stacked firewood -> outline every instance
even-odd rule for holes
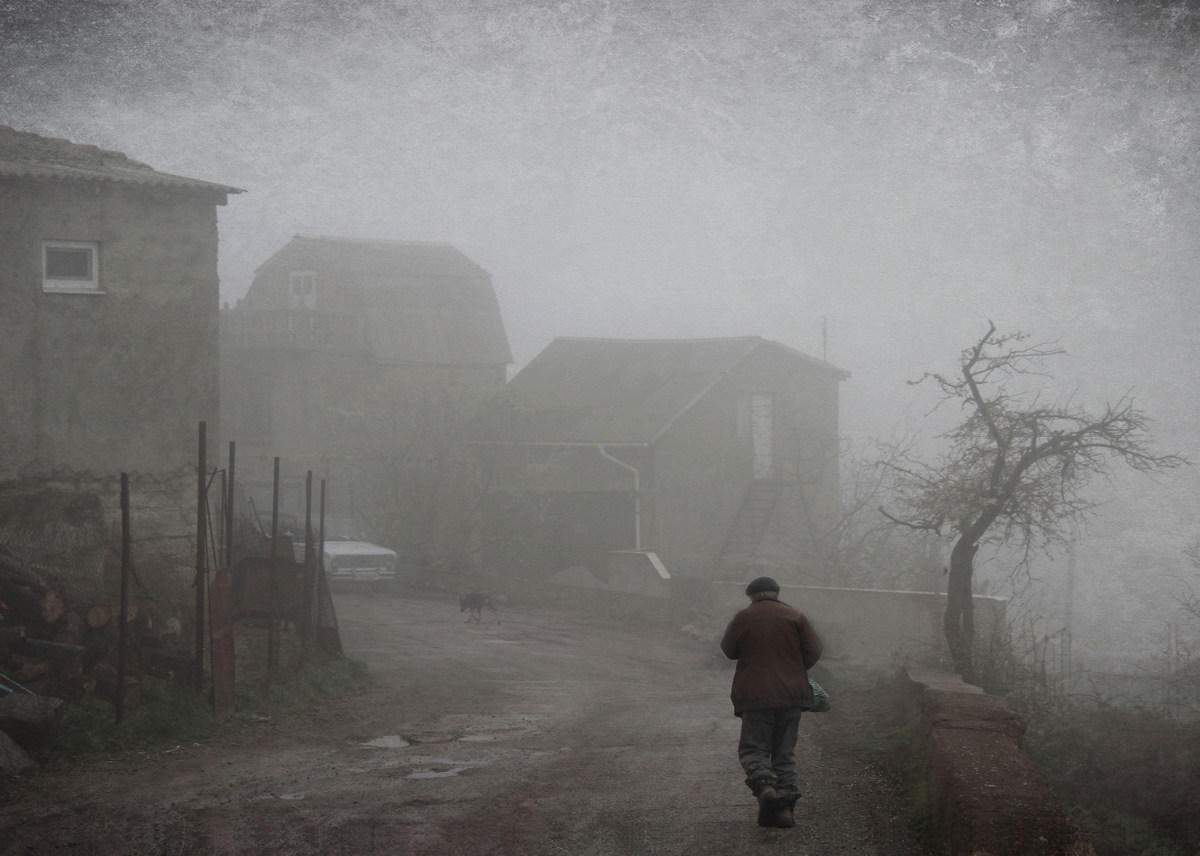
[[[120,623],[118,607],[104,602],[75,604],[53,575],[21,561],[0,544],[0,674],[0,684],[12,690],[74,701],[94,694],[115,702],[118,688]],[[171,651],[148,611],[133,602],[126,607],[126,641],[124,663],[124,708],[127,712],[140,704],[143,680],[148,676],[174,680],[186,678],[191,667],[189,657]]]

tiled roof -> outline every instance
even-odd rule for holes
[[[653,442],[712,387],[744,359],[760,348],[772,348],[792,359],[842,379],[846,372],[779,344],[757,337],[673,340],[556,339],[510,381],[504,397],[510,411],[522,415],[520,435],[523,442],[643,444]]]
[[[123,154],[88,145],[77,144],[65,139],[45,137],[15,130],[7,125],[0,125],[0,176],[65,181],[100,182],[209,191],[227,194],[244,192],[238,188],[160,172]]]

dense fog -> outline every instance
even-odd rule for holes
[[[930,437],[945,426],[945,413],[928,420],[932,390],[905,384],[926,371],[953,371],[959,353],[994,323],[1065,347],[1048,390],[1091,406],[1128,394],[1154,419],[1154,448],[1198,459],[1196,436],[1200,245],[1200,19],[1183,4],[1050,0],[1017,3],[767,0],[735,4],[641,0],[413,0],[241,0],[114,0],[104,3],[0,1],[0,124],[124,152],[156,169],[245,188],[220,211],[222,300],[240,299],[258,266],[295,234],[451,242],[493,275],[518,369],[556,336],[661,337],[764,335],[851,371],[842,393],[842,433],[851,451],[874,437]],[[1176,604],[1197,573],[1184,553],[1199,535],[1195,467],[1152,478],[1120,472],[1094,489],[1104,505],[1080,533],[1075,625],[1078,651],[1130,654],[1160,652],[1170,625],[1197,639]],[[1063,624],[1065,557],[1035,562],[1032,609],[1052,629]],[[985,559],[977,571],[992,591],[1009,592],[1005,562]]]

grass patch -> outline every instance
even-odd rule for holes
[[[900,726],[882,734],[868,737],[861,742],[864,748],[875,754],[890,756],[894,754],[912,755],[916,732],[916,721]]]
[[[302,664],[299,641],[293,633],[281,638],[274,678],[268,679],[267,640],[265,634],[246,634],[239,637],[236,648],[237,666],[235,676],[235,705],[238,713],[260,713],[277,712],[306,706],[324,700],[363,691],[373,686],[373,677],[361,661],[342,656],[317,655]]]
[[[217,736],[223,727],[214,720],[210,691],[198,694],[190,687],[145,677],[141,685],[141,703],[117,723],[113,704],[96,696],[64,703],[62,723],[49,740],[31,753],[37,762],[49,765],[65,763],[95,755],[159,750],[185,743],[199,743]],[[282,638],[275,676],[267,682],[266,636],[249,632],[238,639],[235,679],[235,717],[271,715],[362,692],[374,685],[372,676],[363,662],[351,658],[316,655],[301,665],[298,639]],[[211,688],[211,681],[206,674],[205,688]]]
[[[1195,785],[1200,774],[1200,724],[1175,722],[1158,716],[1154,711],[1122,708],[1086,700],[1063,705],[1032,723],[1026,735],[1026,746],[1100,856],[1188,856],[1195,853],[1200,830],[1200,791]]]
[[[127,714],[121,723],[116,723],[114,707],[108,701],[94,697],[64,703],[62,724],[46,743],[36,748],[33,755],[41,763],[64,762],[97,754],[165,748],[183,742],[197,742],[211,737],[218,729],[207,700],[190,691],[164,683],[144,682],[142,688],[142,703]]]
[[[865,749],[879,758],[881,766],[886,772],[893,788],[902,798],[908,809],[908,821],[923,848],[931,852],[934,844],[932,804],[929,781],[916,744],[917,722],[913,721],[886,732],[863,739],[862,744]]]
[[[248,713],[267,713],[302,708],[321,701],[365,691],[374,685],[373,676],[361,661],[345,657],[334,657],[314,660],[302,665],[295,664],[280,671],[279,677],[268,684],[252,682],[250,678],[240,679],[235,683],[235,704],[238,711]]]

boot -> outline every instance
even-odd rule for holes
[[[777,780],[774,775],[764,774],[747,779],[747,784],[751,789],[759,804],[758,825],[766,827],[774,825],[773,822],[779,807],[780,795],[777,789]]]
[[[790,828],[795,826],[794,813],[794,807],[800,794],[784,794],[779,797],[774,814],[770,818],[771,822],[769,825],[781,828]]]

